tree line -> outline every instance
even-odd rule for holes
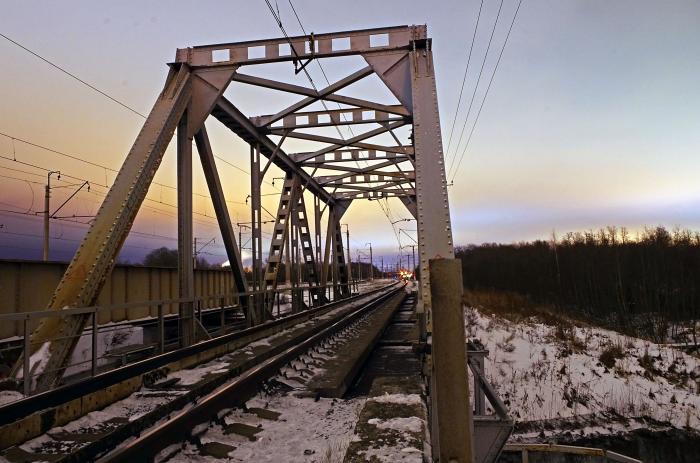
[[[634,236],[625,228],[609,227],[595,231],[567,233],[558,240],[554,235],[550,241],[540,240],[510,244],[487,244],[458,248],[457,255],[462,261],[464,285],[468,289],[507,291],[521,294],[536,302],[552,305],[558,309],[584,317],[591,317],[617,329],[661,341],[666,339],[669,327],[700,319],[700,233],[678,228],[670,230],[660,226],[646,229]]]

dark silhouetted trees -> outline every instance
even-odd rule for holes
[[[648,228],[633,239],[625,228],[608,227],[597,231],[568,233],[558,240],[529,242],[514,244],[487,244],[457,249],[457,256],[462,260],[464,284],[467,288],[518,292],[537,302],[551,304],[562,310],[597,319],[611,326],[660,340],[666,339],[667,329],[676,322],[700,319],[700,233],[677,229],[670,232],[662,227]]]

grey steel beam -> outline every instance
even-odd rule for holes
[[[404,120],[391,123],[387,128],[383,126],[358,135],[354,137],[344,140],[340,140],[336,138],[293,131],[288,133],[288,137],[333,144],[330,146],[313,152],[300,155],[294,155],[295,161],[301,162],[324,155],[337,149],[349,146],[356,146],[364,148],[387,151],[402,152],[400,147],[388,147],[362,142],[362,141],[387,132],[392,129],[405,125]],[[273,130],[270,132],[277,135],[277,131]]]
[[[408,154],[401,154],[373,149],[367,150],[354,149],[338,150],[325,154],[323,160],[312,159],[301,163],[302,166],[319,166],[323,165],[324,168],[329,168],[333,164],[347,163],[361,161],[393,160],[397,162],[412,161],[413,145],[409,146],[399,146],[398,148]],[[307,153],[295,153],[299,156]]]
[[[356,109],[341,109],[322,111],[298,111],[281,119],[281,123],[274,126],[273,128],[280,128],[289,129],[323,127],[341,125],[345,125],[394,122],[401,120],[409,121],[403,116],[399,116],[379,111]],[[273,115],[262,115],[249,118],[257,126],[265,125],[267,120],[273,117]],[[400,110],[401,106],[396,105],[396,110]],[[305,119],[307,122],[298,122]]]
[[[393,171],[379,170],[386,167],[397,167],[398,162],[390,161],[387,161],[363,167],[333,166],[327,167],[323,165],[318,166],[319,169],[327,169],[345,172],[341,174],[326,176],[318,176],[314,178],[321,184],[325,184],[328,181],[336,181],[345,178],[357,176],[358,177],[368,175],[380,175],[399,178],[414,178],[415,171],[403,171],[399,170]]]
[[[187,66],[172,67],[164,88],[154,105],[100,208],[56,289],[48,305],[50,310],[60,310],[66,307],[81,307],[94,305],[108,275],[116,262],[117,256],[144,199],[167,146],[191,96],[190,72]],[[33,333],[31,339],[33,348],[37,349],[48,343],[48,357],[42,371],[38,371],[37,389],[44,390],[50,387],[61,378],[66,365],[89,316],[44,319]],[[21,357],[12,373],[17,376],[24,363]],[[31,365],[37,365],[38,359],[31,359]]]
[[[439,431],[439,446],[435,455],[439,462],[473,463],[473,424],[467,368],[466,344],[459,341],[464,340],[464,311],[462,298],[463,286],[461,267],[461,261],[453,258],[437,258],[429,261],[432,294],[434,298],[432,352],[432,359],[434,374],[431,395],[433,402],[432,412],[438,425],[435,429]]]
[[[366,186],[362,184],[343,184],[335,185],[335,188],[340,189],[352,191],[363,192],[380,192],[384,191],[391,192],[399,192],[408,194],[412,194],[410,190],[402,190],[398,188],[391,188],[399,185],[399,182],[390,182],[379,185],[373,186]]]
[[[402,174],[415,172],[412,170],[406,172],[397,167],[402,162],[407,162],[407,159],[403,159],[397,162],[392,161],[386,164],[369,164],[366,168],[371,169],[387,167],[396,167],[397,171],[376,170],[378,171],[370,170],[363,170],[364,168],[351,167],[346,165],[330,164],[320,163],[315,166],[316,169],[328,170],[332,171],[348,173],[350,175],[361,174],[365,172],[370,172],[378,174],[398,174],[398,176],[406,176]],[[318,179],[322,177],[314,177]]]
[[[319,93],[310,88],[263,78],[237,73],[233,77],[234,81],[290,93],[294,93],[310,97],[317,97]],[[405,116],[409,116],[409,111],[400,106],[382,104],[362,99],[332,94],[327,94],[322,99],[324,100],[354,106],[361,108]]]
[[[314,91],[312,95],[289,106],[283,109],[271,116],[266,117],[259,121],[259,126],[267,126],[292,114],[310,105],[319,100],[324,98],[372,74],[372,67],[368,66],[318,91]]]
[[[392,190],[366,191],[354,191],[338,192],[334,193],[334,197],[338,200],[347,199],[355,199],[366,198],[371,200],[374,199],[381,199],[391,197],[404,197],[413,195],[413,189],[406,190],[394,189]]]
[[[212,112],[212,115],[249,144],[260,144],[261,153],[269,159],[277,147],[277,144],[261,133],[248,118],[229,101],[222,97],[218,101],[216,106]],[[287,173],[297,174],[306,185],[308,190],[319,197],[324,203],[333,203],[334,200],[331,194],[324,189],[305,171],[300,167],[281,149],[277,149],[277,152],[273,160],[274,164]]]
[[[400,198],[401,201],[409,212],[413,217],[415,219],[417,219],[417,211],[416,200],[415,195],[407,195]]]
[[[437,326],[432,325],[433,311],[451,310],[447,307],[432,303],[431,286],[430,259],[454,259],[454,251],[441,136],[439,114],[432,53],[428,39],[423,50],[410,51],[410,66],[413,109],[416,183],[416,203],[419,256],[420,296],[417,312],[421,326],[421,337],[425,339],[431,331],[434,345],[446,346],[436,355],[447,358],[460,355],[453,350],[458,348],[464,353],[465,335],[462,323],[458,329],[446,328],[442,322]],[[455,362],[433,362],[431,376],[431,433],[433,453],[442,461],[472,463],[471,448],[471,438],[473,423],[468,407],[454,407],[464,401],[461,396],[466,378],[465,364],[457,367]],[[449,424],[438,415],[450,407],[455,408],[448,413]],[[442,313],[437,316],[442,320],[450,320],[450,315]],[[459,436],[462,440],[454,439],[456,429],[461,430]]]
[[[317,272],[320,276],[322,272],[321,270],[323,265],[322,260],[321,246],[322,246],[321,230],[321,226],[322,212],[320,206],[320,201],[317,196],[314,195],[314,229],[316,261],[318,267]],[[319,282],[320,285],[320,279]]]
[[[203,125],[195,136],[195,140],[213,205],[232,273],[237,293],[243,293],[248,291],[248,286],[240,253],[236,240],[224,194],[213,153],[205,127]],[[245,305],[245,300],[240,302]]]
[[[356,180],[345,182],[341,182],[333,181],[325,183],[326,186],[341,189],[354,189],[367,188],[372,190],[376,187],[371,184],[382,183],[378,187],[382,189],[392,186],[397,186],[404,184],[412,184],[413,180],[411,179],[397,179],[393,180],[379,179],[373,180]]]
[[[274,39],[209,45],[178,49],[175,58],[176,62],[185,63],[193,67],[207,67],[231,65],[256,64],[284,61],[298,61],[304,59],[334,57],[385,52],[391,50],[410,49],[411,41],[415,39],[426,39],[426,26],[405,26],[400,26],[319,34],[278,38]]]
[[[255,292],[263,289],[262,262],[262,217],[260,169],[260,156],[259,145],[250,144],[250,149],[251,193],[250,191],[251,219],[252,279],[252,287]],[[265,321],[264,304],[263,298],[259,294],[253,295],[253,306],[249,311],[250,315],[247,320],[249,326],[257,325]]]
[[[178,232],[178,290],[180,299],[194,299],[193,223],[192,166],[192,139],[188,135],[188,112],[186,111],[182,117],[177,129],[177,202]],[[179,303],[180,347],[190,346],[196,342],[194,304],[191,300]]]

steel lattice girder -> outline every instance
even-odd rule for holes
[[[166,87],[148,118],[94,222],[56,291],[50,308],[84,306],[93,303],[121,247],[178,123],[182,126],[181,144],[186,144],[199,131],[207,115],[211,114],[255,149],[255,158],[260,153],[288,174],[296,175],[303,186],[330,207],[321,285],[328,281],[330,258],[333,253],[334,283],[347,278],[338,266],[345,264],[338,222],[353,198],[399,197],[417,220],[420,264],[421,310],[426,313],[428,331],[430,327],[430,287],[428,259],[454,257],[431,49],[425,26],[396,27],[291,38],[291,45],[286,38],[199,47],[178,50]],[[238,73],[238,66],[285,61],[296,61],[350,55],[362,56],[369,65],[320,90]],[[249,118],[222,94],[231,80],[303,96],[298,102],[271,115]],[[388,87],[400,104],[385,104],[335,93],[373,73]],[[348,113],[354,125],[373,123],[380,127],[343,139],[310,134],[297,130],[320,126],[319,118],[328,117],[328,127],[348,123]],[[40,326],[32,340],[42,342],[53,336],[75,336],[81,332],[86,320],[74,318]],[[75,343],[53,341],[47,366],[51,372],[41,377],[47,387],[59,377]],[[316,169],[337,168],[337,163],[370,159],[385,161],[361,173],[346,169],[347,175],[319,177],[334,190],[329,192],[314,175]],[[315,151],[288,154],[267,134],[329,145]],[[329,101],[348,106],[337,111],[300,111],[317,101]],[[413,128],[411,147],[401,142],[394,131],[410,123]],[[384,146],[370,140],[379,135],[390,135],[398,146]],[[374,174],[393,178],[375,186],[370,185]],[[416,171],[403,171],[398,164],[409,161]],[[306,172],[305,166],[314,167],[314,173]],[[348,184],[334,181],[353,178]],[[179,224],[186,227],[189,221],[182,219]],[[293,51],[284,55],[285,45]],[[378,170],[393,167],[396,171]],[[259,172],[254,179],[261,181]]]

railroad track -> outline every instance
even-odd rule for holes
[[[179,448],[193,437],[193,431],[206,429],[213,420],[221,420],[220,411],[245,407],[245,402],[259,392],[262,385],[292,362],[291,372],[303,369],[315,360],[327,358],[334,345],[342,341],[343,332],[351,331],[353,326],[383,305],[403,297],[402,285],[392,285],[376,291],[373,295],[356,298],[348,304],[335,304],[333,308],[266,338],[258,339],[221,358],[213,359],[201,367],[163,375],[125,400],[136,408],[120,407],[119,403],[62,427],[55,428],[45,435],[3,451],[1,455],[11,462],[35,461],[39,459],[50,461],[88,461],[101,457],[101,461],[152,461],[157,454],[171,446]],[[295,361],[302,356],[301,368],[295,367]],[[120,446],[128,437],[141,435]],[[314,347],[317,353],[308,356],[307,352]]]

